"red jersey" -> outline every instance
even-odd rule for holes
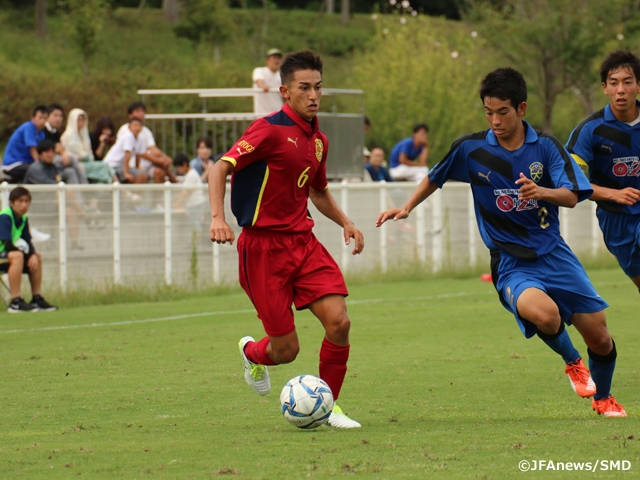
[[[318,128],[318,121],[316,117],[309,123],[295,113],[286,103],[279,112],[256,120],[226,154],[220,159],[232,163],[235,168],[231,181],[231,209],[239,225],[245,228],[270,230],[277,232],[302,233],[310,231],[314,224],[308,210],[309,187],[322,191],[329,186],[326,177],[327,138]]]

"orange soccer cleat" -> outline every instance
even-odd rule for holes
[[[580,396],[584,398],[588,398],[592,396],[596,393],[596,386],[591,377],[589,371],[586,367],[582,359],[580,358],[576,362],[566,365],[565,372],[569,377],[570,383],[574,391]]]
[[[618,404],[614,397],[610,395],[609,397],[602,399],[598,400],[592,399],[592,407],[599,415],[603,415],[606,417],[627,417],[626,411],[622,405]]]

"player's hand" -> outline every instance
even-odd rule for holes
[[[350,245],[350,240],[352,237],[355,241],[355,246],[352,252],[353,256],[361,253],[364,247],[364,237],[361,231],[355,227],[354,223],[349,223],[343,230],[346,245]]]
[[[225,220],[221,219],[212,219],[210,230],[210,237],[211,241],[220,244],[224,244],[228,242],[232,245],[235,238],[235,235],[233,231],[226,222]]]
[[[640,190],[633,188],[629,187],[621,190],[613,190],[614,202],[625,205],[633,205],[640,200]]]
[[[515,182],[517,185],[521,185],[520,189],[519,200],[526,200],[533,199],[537,200],[541,199],[541,195],[540,188],[534,181],[528,178],[522,173],[520,173],[520,178]]]
[[[32,254],[29,258],[27,262],[27,266],[29,270],[29,272],[33,273],[37,271],[39,264],[39,260],[37,255],[36,254]]]
[[[379,227],[389,219],[393,219],[395,221],[409,217],[409,212],[405,210],[394,208],[395,209],[390,209],[383,212],[377,217],[376,223],[376,227]]]

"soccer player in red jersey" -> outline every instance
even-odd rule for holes
[[[364,247],[363,235],[339,207],[329,191],[326,176],[327,138],[318,128],[317,114],[322,94],[322,59],[308,49],[287,55],[281,67],[281,92],[286,102],[280,111],[256,120],[226,154],[212,167],[209,177],[209,190],[212,218],[209,236],[213,242],[232,244],[236,236],[225,220],[224,203],[227,175],[231,174],[231,209],[243,231],[237,241],[240,284],[254,304],[267,336],[256,342],[252,337],[243,337],[239,344],[245,371],[245,379],[257,394],[266,395],[271,389],[267,366],[293,362],[300,348],[294,322],[292,303],[299,310],[308,308],[321,322],[326,332],[320,350],[319,376],[331,387],[334,397],[338,399],[347,369],[350,322],[346,309],[345,298],[348,294],[342,273],[334,260],[312,233],[313,221],[308,209],[309,198],[320,212],[343,228],[345,243],[356,242],[352,254],[360,254]],[[362,425],[346,416],[337,403],[329,418],[329,425],[340,428],[356,428]]]

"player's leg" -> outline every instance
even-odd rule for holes
[[[295,268],[291,259],[290,236],[273,236],[250,234],[243,232],[238,239],[237,245],[239,257],[239,280],[242,287],[251,300],[262,322],[267,336],[257,341],[250,337],[242,337],[239,345],[243,360],[246,381],[257,394],[264,395],[270,391],[270,381],[267,366],[291,362],[297,357],[299,346],[291,306],[293,302],[293,292],[290,278]]]
[[[325,335],[320,349],[319,376],[328,384],[332,391],[335,399],[339,397],[346,373],[350,349],[349,340],[350,323],[344,298],[348,293],[341,271],[329,253],[320,243],[313,234],[306,236],[299,236],[296,251],[299,255],[297,259],[301,270],[295,280],[294,289],[295,293],[294,302],[298,309],[309,308],[322,324],[325,330]],[[339,428],[356,428],[362,425],[349,418],[336,403],[329,419],[328,425]]]
[[[581,334],[588,347],[589,366],[593,380],[596,385],[597,391],[593,396],[592,406],[597,412],[606,416],[627,416],[624,408],[616,402],[610,391],[616,362],[617,354],[615,343],[611,337],[606,324],[606,317],[604,311],[593,313],[574,313],[571,318],[571,322]]]

